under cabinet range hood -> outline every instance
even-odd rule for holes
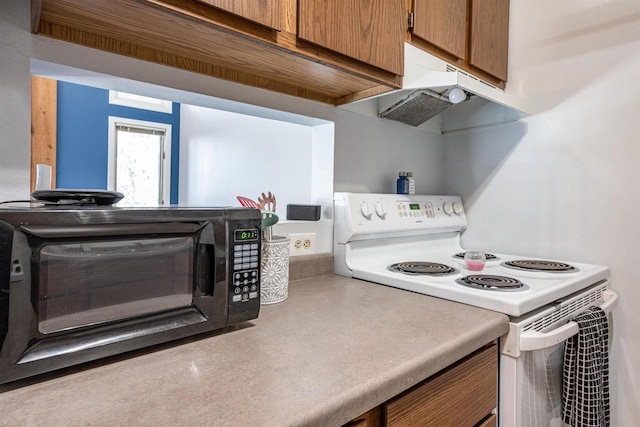
[[[339,108],[397,121],[413,126],[420,126],[444,112],[445,120],[466,122],[461,127],[466,128],[507,122],[516,120],[529,112],[524,100],[507,92],[444,61],[410,44],[405,43],[405,72],[402,89],[343,105]],[[477,116],[476,123],[469,123],[469,115]],[[460,126],[453,125],[453,130],[458,130]]]

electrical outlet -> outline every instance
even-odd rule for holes
[[[316,253],[316,233],[295,233],[289,235],[290,239],[290,256],[307,255]]]

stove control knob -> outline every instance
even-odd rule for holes
[[[373,213],[370,206],[368,202],[364,201],[366,202],[362,202],[360,206],[360,210],[362,214],[367,220],[371,220]]]
[[[454,202],[452,206],[453,206],[453,211],[456,215],[461,216],[463,213],[463,205],[459,202]]]
[[[443,206],[444,213],[449,216],[451,216],[453,212],[453,207],[452,203],[448,202],[445,202]]]
[[[375,207],[375,211],[378,217],[384,220],[386,217],[387,213],[383,203],[379,201],[377,201]]]

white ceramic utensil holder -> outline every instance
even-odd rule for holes
[[[262,239],[261,260],[260,295],[260,300],[261,304],[271,304],[281,302],[287,299],[288,295],[289,267],[289,246],[290,238],[287,236],[272,236],[270,240]]]

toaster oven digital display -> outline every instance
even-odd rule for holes
[[[234,231],[234,241],[236,242],[253,241],[257,241],[258,239],[258,230],[256,229],[240,229]]]

